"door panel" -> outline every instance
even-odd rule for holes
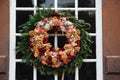
[[[120,28],[120,9],[119,11],[120,7],[120,0],[103,0],[103,45],[104,49],[103,47],[104,52],[103,50],[104,54],[104,80],[120,80],[120,30],[119,32]]]
[[[8,80],[8,60],[9,46],[9,5],[8,0],[0,0],[0,80]]]

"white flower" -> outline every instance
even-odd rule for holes
[[[50,28],[50,24],[46,23],[48,24],[45,24],[45,28],[49,30]]]
[[[73,23],[69,21],[67,21],[68,26],[69,25],[72,25]]]
[[[41,26],[42,26],[45,24],[41,21],[37,23]]]

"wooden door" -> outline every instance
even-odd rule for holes
[[[103,9],[103,46],[104,52],[103,50],[104,54],[104,80],[120,80],[120,0],[103,0],[103,7],[102,5]]]
[[[0,0],[0,80],[8,80],[8,60],[9,46],[9,5],[8,0]]]

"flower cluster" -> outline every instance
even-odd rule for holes
[[[35,29],[30,31],[29,32],[30,40],[30,44],[29,46],[30,50],[34,53],[34,57],[35,57],[44,65],[51,66],[53,68],[60,68],[58,67],[65,65],[63,64],[67,64],[72,60],[73,60],[76,54],[76,53],[80,51],[80,30],[75,28],[73,24],[73,23],[66,19],[66,17],[62,16],[58,16],[60,15],[56,12],[55,12],[50,16],[52,17],[46,18],[38,22]],[[64,34],[65,34],[66,39],[65,44],[63,47],[63,48],[56,47],[54,48],[50,43],[48,39],[49,37],[48,31],[51,31],[56,32],[60,31]]]

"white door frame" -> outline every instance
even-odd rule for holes
[[[55,7],[51,9],[62,10],[69,10],[67,9],[75,10],[75,15],[77,19],[78,17],[78,11],[95,11],[96,13],[96,33],[90,33],[91,36],[96,36],[96,59],[85,59],[82,61],[87,62],[96,62],[96,74],[97,78],[96,76],[97,79],[95,80],[103,80],[103,52],[102,48],[103,50],[102,43],[102,0],[96,0],[96,7],[94,8],[78,8],[78,0],[75,0],[75,8],[58,8],[57,3],[59,1],[55,0],[54,3],[54,5]],[[30,8],[32,7],[28,8],[30,7],[25,8],[23,7],[17,7],[16,9],[16,0],[10,0],[10,45],[9,50],[10,48],[9,53],[9,80],[15,80],[15,78],[16,70],[15,72],[16,66],[16,62],[22,62],[22,60],[20,59],[16,59],[16,54],[15,56],[16,52],[15,53],[16,44],[15,46],[16,40],[16,36],[20,36],[20,34],[18,33],[16,33],[16,10],[20,10],[29,11],[33,10],[35,14],[36,12],[36,10],[37,0],[34,0],[34,7]],[[33,80],[37,80],[37,71],[34,66],[33,71]],[[75,80],[79,80],[79,69],[77,66],[75,74]],[[55,76],[55,80],[57,80],[57,76]]]

